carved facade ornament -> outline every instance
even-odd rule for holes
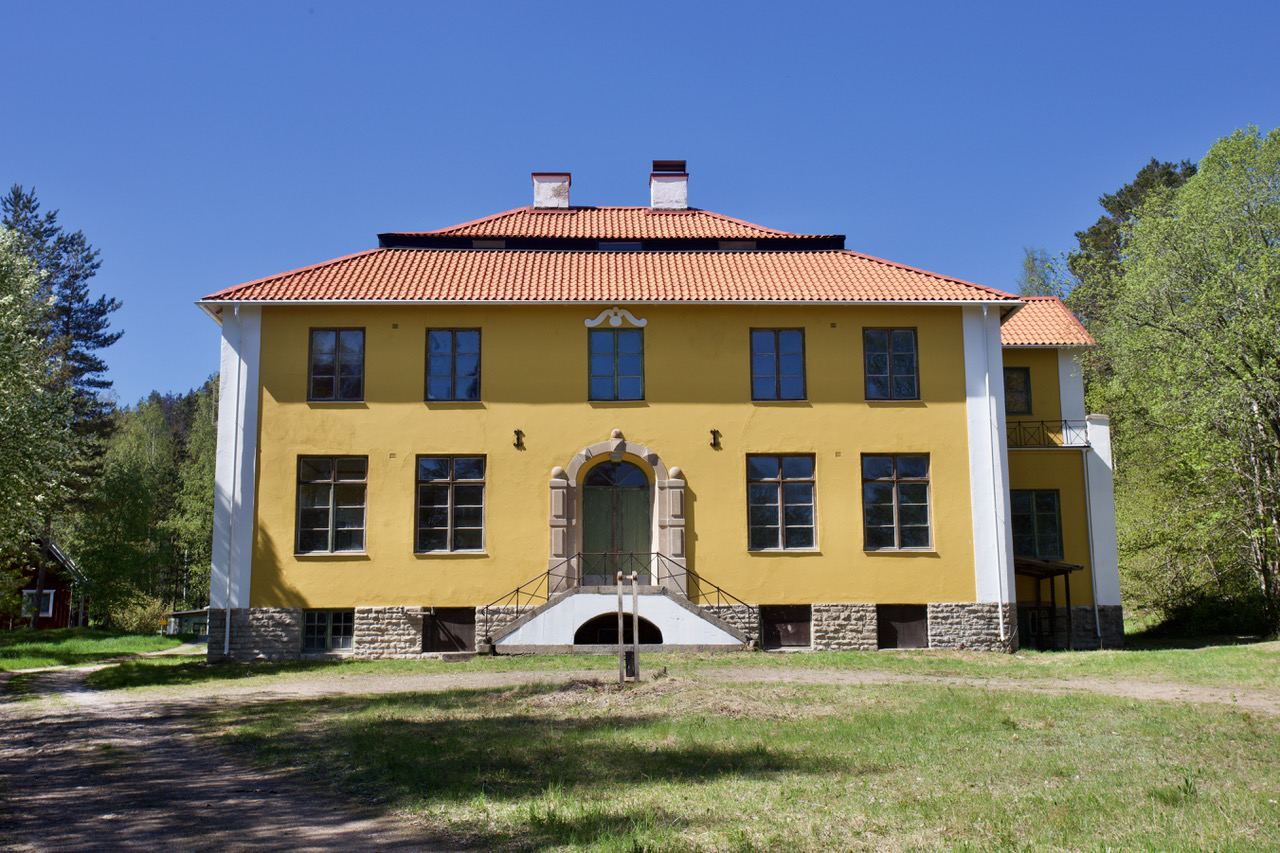
[[[613,327],[620,327],[624,321],[630,325],[641,328],[647,325],[647,319],[639,319],[626,309],[616,306],[602,311],[596,318],[584,320],[584,325],[588,327],[597,327],[607,320],[609,325]]]

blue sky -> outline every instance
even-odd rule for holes
[[[222,287],[375,246],[379,231],[432,229],[531,203],[531,171],[572,171],[574,204],[647,204],[649,163],[657,157],[688,160],[690,204],[789,231],[845,234],[851,249],[996,287],[1013,289],[1025,245],[1063,252],[1099,214],[1096,198],[1127,183],[1149,158],[1198,160],[1217,138],[1243,126],[1280,127],[1280,87],[1274,64],[1280,4],[1092,3],[363,3],[280,0],[266,3],[14,3],[5,5],[4,132],[0,134],[0,189],[20,182],[101,250],[103,265],[92,287],[124,301],[112,324],[126,335],[105,354],[120,402],[196,386],[217,368],[218,327],[191,303]]]

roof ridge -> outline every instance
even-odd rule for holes
[[[808,234],[773,228],[713,211],[694,207],[678,210],[655,210],[651,207],[640,205],[576,205],[564,208],[549,208],[541,209],[530,206],[519,207],[436,229],[424,231],[394,231],[381,232],[379,236],[394,234],[408,236],[448,236],[485,223],[493,223],[525,213],[532,215],[551,214],[562,215],[594,211],[629,211],[658,214],[704,215],[712,219],[733,224],[763,235],[791,237],[832,237],[832,234]]]
[[[832,235],[801,234],[798,232],[789,232],[771,228],[751,222],[715,212],[706,210],[698,209],[699,212],[703,212],[713,217],[758,230],[774,234],[780,234],[790,236],[834,236]]]
[[[483,222],[490,221],[509,216],[529,209],[528,206],[511,209],[442,228],[429,231],[408,232],[398,231],[383,232],[390,234],[435,235],[445,233]]]

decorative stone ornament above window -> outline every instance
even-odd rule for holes
[[[609,325],[613,327],[620,327],[624,321],[633,327],[644,328],[647,324],[647,319],[639,319],[626,309],[615,306],[603,311],[593,319],[584,320],[584,325],[589,328],[593,328],[599,326],[607,320]]]

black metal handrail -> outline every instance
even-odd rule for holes
[[[482,612],[482,635],[491,643],[495,608],[515,608],[514,619],[519,619],[528,611],[546,603],[553,594],[586,585],[583,580],[589,577],[605,579],[603,585],[613,585],[619,571],[626,577],[636,573],[640,582],[646,585],[667,586],[695,603],[711,606],[748,605],[719,586],[704,579],[691,568],[682,567],[667,556],[656,552],[618,552],[614,553],[581,553],[568,557],[505,595],[478,609]],[[690,581],[697,592],[691,592]]]
[[[1009,420],[1006,426],[1008,447],[1015,448],[1061,447],[1084,447],[1089,445],[1086,420],[1041,421]]]

